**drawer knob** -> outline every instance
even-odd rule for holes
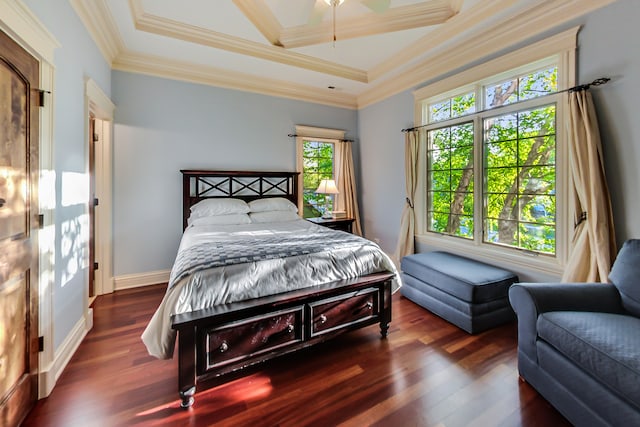
[[[222,353],[226,352],[229,348],[229,347],[226,341],[223,341],[220,346],[219,349],[220,352]]]
[[[290,324],[289,324],[286,329],[286,330],[288,333],[292,333],[293,332],[295,328],[294,329],[294,325]]]
[[[321,315],[320,315],[319,319],[322,324],[326,323],[327,319],[327,317],[323,314]]]
[[[366,304],[366,308],[370,310],[373,308],[373,302],[369,301]]]

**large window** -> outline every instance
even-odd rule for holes
[[[546,255],[556,255],[556,132],[558,64],[557,60],[549,59],[491,77],[468,83],[458,89],[449,90],[446,94],[432,96],[422,102],[422,116],[427,127],[426,168],[426,230],[486,244],[519,249]]]

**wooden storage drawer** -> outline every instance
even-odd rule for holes
[[[311,327],[311,336],[318,335],[336,330],[379,317],[379,290],[376,288],[369,288],[358,291],[315,302],[310,304],[312,324]]]
[[[205,370],[236,362],[298,342],[303,341],[303,305],[288,310],[284,310],[250,318],[243,321],[226,324],[205,331],[206,355],[206,362]]]

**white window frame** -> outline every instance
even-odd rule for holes
[[[333,178],[338,184],[338,173],[341,160],[339,155],[338,144],[342,140],[344,140],[346,131],[342,130],[298,125],[295,127],[296,133],[296,160],[298,176],[298,208],[300,216],[303,216],[304,210],[304,202],[303,198],[304,188],[304,181],[303,176],[304,172],[303,155],[304,151],[303,147],[304,141],[313,141],[317,142],[330,143],[334,145],[333,174]],[[334,199],[334,211],[341,205],[340,195]]]
[[[482,242],[483,217],[482,212],[482,144],[476,144],[474,150],[475,161],[474,216],[476,224],[473,241],[466,239],[427,231],[427,176],[426,147],[420,147],[418,170],[419,176],[415,202],[416,212],[416,240],[420,244],[494,262],[503,265],[508,265],[555,276],[561,275],[566,263],[572,226],[569,212],[568,187],[570,177],[565,123],[567,100],[566,91],[545,97],[546,101],[556,103],[556,256],[541,255],[519,249]],[[500,81],[532,66],[554,63],[558,65],[557,83],[559,91],[575,86],[577,33],[580,28],[576,27],[464,71],[414,91],[414,122],[416,126],[424,126],[428,120],[425,105],[444,98],[457,95],[479,84],[484,85]],[[526,108],[532,102],[522,101],[513,106],[509,105],[495,110],[499,114]],[[477,118],[474,124],[476,138],[481,137],[483,123]],[[469,116],[462,116],[454,121],[469,121]],[[482,102],[476,99],[476,111],[480,111]],[[442,125],[434,123],[433,129]],[[454,120],[446,123],[453,124]]]

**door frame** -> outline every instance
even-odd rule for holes
[[[96,120],[96,131],[100,136],[100,141],[96,146],[94,151],[95,161],[95,197],[100,200],[100,204],[95,210],[95,261],[99,263],[99,269],[95,271],[94,282],[94,296],[114,292],[112,245],[112,167],[113,161],[112,152],[113,119],[115,106],[94,80],[87,78],[85,84],[85,116],[86,142],[92,141],[90,121],[92,117]],[[89,175],[89,158],[87,157],[86,171]],[[87,288],[86,301],[89,301],[89,292]],[[88,310],[86,315],[92,317],[92,313]]]
[[[49,32],[21,0],[1,0],[0,5],[0,29],[38,60],[40,67],[40,80],[39,88],[46,91],[44,105],[39,112],[40,129],[39,140],[40,158],[39,162],[40,174],[38,187],[39,201],[38,212],[44,216],[43,226],[38,235],[39,249],[39,280],[37,284],[39,292],[39,335],[44,338],[43,351],[39,352],[38,373],[38,398],[44,398],[51,392],[56,379],[53,367],[55,352],[53,345],[53,294],[55,283],[55,267],[53,263],[55,256],[55,173],[53,160],[54,110],[52,93],[54,93],[54,51],[61,45]]]

